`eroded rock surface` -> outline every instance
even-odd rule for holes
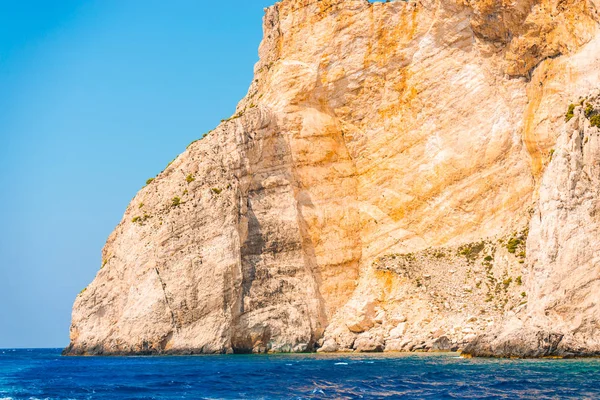
[[[573,116],[559,138],[552,160],[546,170],[541,184],[539,203],[531,221],[527,250],[530,267],[530,277],[528,281],[529,297],[527,312],[522,318],[513,318],[504,325],[474,342],[465,351],[472,355],[529,357],[552,356],[600,356],[600,255],[600,116],[595,120],[594,115],[600,115],[600,95],[585,98],[573,111]]]
[[[559,348],[594,348],[598,311],[591,294],[597,289],[590,273],[598,266],[597,213],[591,211],[598,203],[597,142],[581,109],[565,128],[583,135],[580,150],[564,137],[567,107],[600,86],[599,0],[418,0],[371,3],[365,0],[284,0],[266,9],[263,40],[253,82],[234,115],[193,145],[136,195],[103,250],[103,266],[91,285],[75,299],[68,354],[115,354],[337,351],[416,351],[459,349],[485,333],[540,312],[549,322],[564,321]],[[554,349],[555,336],[538,337],[535,330],[524,346],[534,349],[540,341]],[[499,352],[485,335],[476,341]],[[565,162],[578,159],[585,173]],[[563,287],[563,275],[574,279]],[[566,200],[571,208],[559,207]]]

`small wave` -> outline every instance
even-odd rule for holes
[[[339,363],[335,363],[335,365],[348,365],[348,363],[342,362],[337,362]]]

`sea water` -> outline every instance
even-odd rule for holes
[[[382,354],[350,354],[321,355],[311,354],[279,355],[239,355],[176,357],[61,357],[59,349],[0,350],[0,399],[266,399],[295,398],[299,399],[346,398],[491,399],[565,399],[600,399],[600,360],[509,360],[463,359],[454,354],[414,354],[410,355]]]

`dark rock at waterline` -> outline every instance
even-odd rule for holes
[[[445,336],[442,336],[437,339],[434,342],[432,346],[431,351],[441,352],[448,351],[452,351],[453,347],[452,343],[449,338]]]

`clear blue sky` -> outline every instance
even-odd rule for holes
[[[91,282],[101,263],[101,249],[107,237],[121,218],[127,204],[148,178],[155,175],[191,142],[232,114],[238,100],[245,94],[250,81],[262,32],[261,21],[264,8],[275,0],[240,0],[218,1],[190,0],[59,0],[0,1],[0,347],[61,347],[67,345],[71,308],[77,293]]]

